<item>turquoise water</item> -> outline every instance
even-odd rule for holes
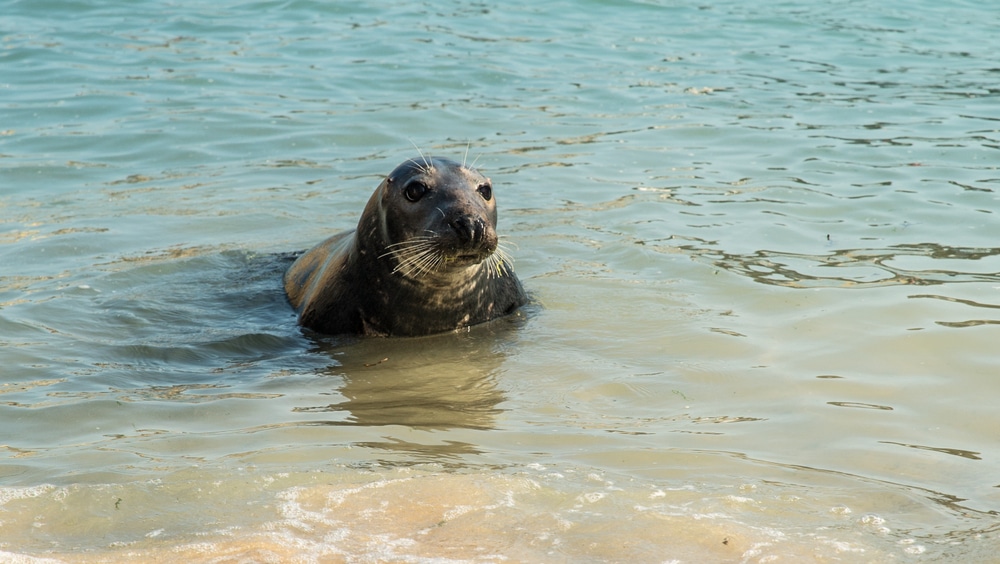
[[[577,2],[529,3],[129,2],[4,2],[0,23],[0,561],[56,561],[557,562],[985,561],[1000,549],[996,340],[1000,337],[1000,224],[996,217],[1000,154],[1000,41],[994,9],[970,2]],[[419,151],[473,162],[494,181],[503,235],[534,303],[516,316],[460,334],[398,340],[325,337],[300,332],[280,290],[286,256],[354,223],[381,176]]]

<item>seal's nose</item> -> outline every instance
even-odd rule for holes
[[[461,244],[468,247],[477,247],[483,242],[485,228],[484,223],[481,219],[465,216],[459,216],[450,222],[450,225],[455,232]]]

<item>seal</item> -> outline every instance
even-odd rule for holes
[[[297,258],[284,275],[284,288],[302,326],[326,334],[352,333],[368,336],[418,336],[457,330],[509,314],[527,302],[526,294],[512,268],[510,256],[498,245],[496,201],[491,181],[471,167],[442,157],[422,157],[401,163],[377,187],[365,207],[356,229],[331,236]]]

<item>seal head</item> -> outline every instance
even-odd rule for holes
[[[491,181],[472,168],[444,158],[420,158],[401,163],[377,188],[367,203],[356,230],[332,236],[298,258],[285,275],[285,291],[303,326],[324,333],[354,333],[366,335],[418,336],[459,329],[511,313],[528,300],[511,266],[510,257],[498,246],[496,202]]]

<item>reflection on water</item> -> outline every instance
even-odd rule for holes
[[[962,450],[960,449],[936,447],[898,443],[887,441],[882,441],[886,444],[894,444],[900,446],[911,448],[927,450],[938,452],[970,459],[973,460],[982,460],[981,453]]]
[[[662,242],[650,243],[650,247],[667,253],[682,252],[694,258],[746,277],[760,283],[793,288],[863,288],[877,286],[910,285],[936,285],[969,282],[1000,282],[1000,272],[957,271],[942,269],[906,269],[891,264],[902,259],[912,257],[961,261],[961,266],[969,266],[968,262],[1000,256],[1000,248],[955,248],[932,243],[895,245],[888,248],[850,249],[837,249],[824,254],[813,255],[759,249],[750,255],[731,254],[718,249],[709,241],[698,241],[695,245],[666,246]]]
[[[279,397],[279,394],[258,394],[242,392],[233,392],[217,393],[212,390],[227,390],[230,386],[214,384],[191,384],[189,385],[161,386],[133,389],[112,389],[106,392],[81,392],[77,393],[57,392],[50,393],[48,397],[57,398],[85,399],[90,400],[106,398],[121,402],[165,401],[185,403],[199,403],[230,399],[266,399]]]
[[[342,397],[343,401],[317,406],[297,406],[294,411],[302,413],[349,413],[350,417],[338,424],[369,426],[404,425],[418,429],[441,430],[453,428],[491,429],[504,396],[497,386],[496,376],[504,360],[503,346],[504,334],[512,329],[510,320],[501,320],[486,327],[475,327],[475,335],[461,334],[411,339],[379,339],[356,342],[345,350],[341,341],[320,348],[320,352],[329,347],[338,365],[325,374],[338,383],[337,388],[328,394]]]
[[[869,404],[858,402],[832,401],[827,403],[830,405],[841,407],[883,410],[890,411],[894,410],[891,406],[887,406],[874,404]]]

